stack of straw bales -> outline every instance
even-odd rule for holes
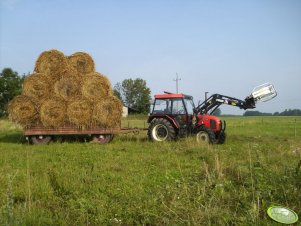
[[[11,120],[20,124],[25,128],[36,125],[42,125],[49,128],[55,128],[62,127],[66,125],[73,125],[79,128],[83,128],[102,127],[106,128],[111,127],[119,127],[120,125],[122,110],[122,104],[113,94],[111,84],[107,77],[95,71],[95,65],[91,56],[87,53],[79,52],[73,54],[67,57],[61,52],[56,50],[50,50],[42,53],[36,62],[34,73],[27,77],[23,84],[22,95],[16,96],[10,103],[8,107],[9,116]]]

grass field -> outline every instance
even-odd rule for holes
[[[270,220],[266,213],[268,207],[273,204],[284,205],[296,211],[301,217],[301,117],[230,117],[224,118],[227,122],[227,142],[223,145],[197,145],[192,137],[175,142],[153,143],[148,141],[145,133],[118,136],[110,144],[102,145],[75,141],[63,142],[54,142],[48,145],[40,146],[28,145],[22,134],[21,128],[4,119],[0,120],[0,225],[155,225],[280,225]],[[135,127],[144,125],[144,116],[123,121],[123,126],[129,125]]]

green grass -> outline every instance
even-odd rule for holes
[[[159,225],[278,225],[267,216],[266,211],[271,204],[279,204],[291,208],[301,215],[301,117],[226,117],[228,138],[224,145],[198,146],[192,137],[175,142],[155,143],[147,141],[145,131],[138,135],[130,134],[117,136],[110,144],[104,145],[77,142],[53,143],[43,146],[28,145],[23,137],[21,128],[5,120],[0,120],[0,225],[140,225],[144,224]],[[122,122],[123,126],[144,127],[144,117],[138,118],[132,117]]]

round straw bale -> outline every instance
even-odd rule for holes
[[[95,72],[89,74],[83,78],[82,83],[82,93],[84,97],[90,100],[95,100],[100,98],[104,98],[110,95],[112,95],[112,91],[111,84],[108,78],[100,73]]]
[[[83,52],[77,52],[68,57],[68,61],[71,66],[76,69],[78,73],[84,75],[95,71],[95,66],[93,58],[88,54]]]
[[[89,127],[90,124],[91,126],[92,107],[92,103],[85,99],[79,98],[74,98],[74,100],[69,102],[68,106],[67,107],[67,117],[70,123],[71,123],[79,127]]]
[[[49,78],[44,75],[46,74],[39,73],[35,73],[25,78],[24,82],[23,83],[23,89],[22,94],[30,97],[34,98],[40,102],[49,97],[51,92],[51,88],[50,90],[51,84]]]
[[[60,72],[60,78],[67,77],[78,77],[78,73],[72,66],[68,64],[66,68]]]
[[[68,66],[68,62],[66,57],[65,57],[63,53],[57,50],[48,50],[50,51],[45,51],[41,53],[36,62],[35,68],[35,72],[42,73],[43,73],[55,80],[59,79],[63,71],[64,72]]]
[[[72,97],[80,94],[80,83],[77,77],[72,76],[70,77],[63,77],[55,83],[54,88],[54,93],[58,96],[62,98],[67,101],[69,101]]]
[[[120,127],[121,122],[122,110],[122,104],[119,99],[114,96],[108,96],[107,98],[97,101],[94,107],[92,117],[94,124],[105,127]]]
[[[23,95],[21,95],[14,97],[10,102],[8,106],[9,119],[14,122],[21,124],[23,126],[29,126],[35,122],[38,118],[38,112],[31,98]]]
[[[60,98],[53,98],[47,100],[42,103],[40,110],[40,116],[42,124],[46,127],[54,127],[54,128],[58,127],[63,126],[66,121],[66,102]]]

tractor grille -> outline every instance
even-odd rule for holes
[[[212,119],[210,121],[210,128],[212,129],[216,129],[216,121]]]

